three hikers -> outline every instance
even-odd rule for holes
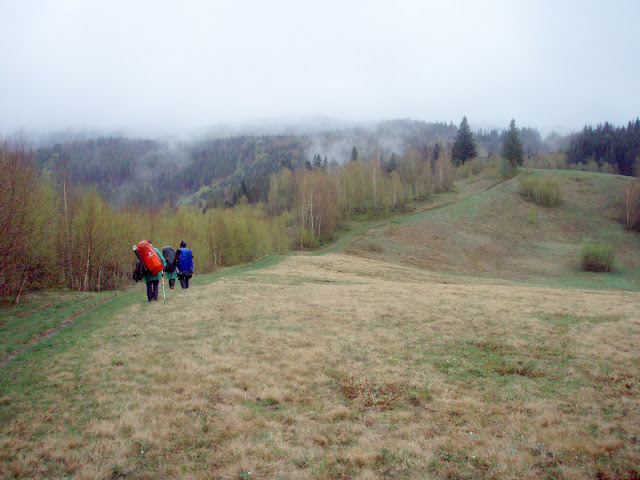
[[[133,247],[135,253],[139,260],[134,271],[133,278],[136,282],[144,278],[147,285],[147,296],[149,302],[157,301],[159,292],[159,282],[163,272],[169,281],[170,289],[174,289],[175,279],[179,278],[181,286],[184,290],[189,287],[189,281],[193,275],[194,271],[193,258],[193,253],[188,249],[185,240],[181,241],[180,248],[176,251],[170,246],[164,247],[162,253],[145,240],[140,242]],[[164,292],[164,279],[163,281],[163,294]]]

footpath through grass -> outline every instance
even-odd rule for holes
[[[167,300],[147,304],[143,286],[84,312],[67,327],[22,353],[0,369],[0,476],[4,478],[152,479],[161,478],[210,479],[525,478],[633,478],[637,476],[640,403],[639,363],[635,346],[640,339],[639,297],[635,293],[566,291],[513,285],[497,285],[477,279],[439,275],[412,268],[338,254],[319,257],[300,255],[263,259],[259,266],[244,266],[196,278],[193,288],[168,292]]]

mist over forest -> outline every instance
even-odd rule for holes
[[[293,170],[304,167],[318,157],[328,165],[341,164],[349,159],[354,146],[362,160],[368,161],[375,155],[381,163],[390,162],[392,155],[401,157],[409,147],[418,150],[426,159],[437,143],[440,148],[451,147],[459,127],[452,122],[427,122],[407,119],[364,123],[341,122],[325,118],[316,118],[312,120],[248,124],[243,126],[220,125],[188,137],[137,138],[120,131],[105,132],[71,130],[36,136],[30,140],[36,147],[36,163],[40,168],[54,172],[64,171],[75,185],[92,186],[114,206],[137,204],[153,207],[198,201],[201,206],[232,206],[244,195],[250,203],[265,201],[268,194],[268,177],[283,167]],[[560,151],[568,145],[569,137],[552,133],[543,138],[536,128],[522,127],[520,132],[525,154],[531,156],[545,152]],[[496,128],[476,131],[479,156],[488,157],[500,154],[502,130]]]

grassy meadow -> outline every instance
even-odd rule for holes
[[[551,176],[560,183],[563,195],[560,205],[555,207],[542,207],[526,201],[518,193],[518,178],[494,185],[481,176],[470,178],[456,184],[461,189],[454,202],[444,203],[442,207],[391,221],[365,231],[345,249],[350,253],[388,262],[412,265],[424,269],[490,279],[502,279],[548,286],[595,289],[610,288],[640,291],[640,235],[626,231],[616,218],[620,211],[617,203],[629,178],[614,175],[573,171],[551,171],[537,170],[530,175]],[[609,242],[614,248],[616,266],[610,275],[595,275],[581,271],[579,256],[581,245],[587,240]],[[531,223],[529,214],[533,205],[536,220]],[[437,197],[433,202],[439,206]]]
[[[595,205],[581,200],[587,192],[600,191],[600,206],[616,201],[606,184],[620,178],[579,172],[553,173],[562,178],[563,203],[552,209],[538,209],[536,225],[528,221],[529,204],[518,195],[514,181],[492,186],[471,178],[450,197],[434,197],[432,206],[401,219],[374,222],[345,238],[338,252],[265,258],[259,263],[195,277],[190,290],[167,290],[167,299],[148,304],[143,284],[119,293],[39,295],[21,305],[1,307],[0,335],[0,478],[147,479],[366,479],[389,478],[424,479],[632,479],[640,476],[640,298],[638,278],[638,236],[626,233],[606,216],[583,219]],[[576,256],[585,235],[614,244],[617,270],[606,274],[580,273]]]

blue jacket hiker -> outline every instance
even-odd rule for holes
[[[190,249],[188,249],[185,241],[183,240],[180,245],[180,248],[176,251],[175,260],[178,270],[178,276],[182,288],[184,289],[189,288],[189,281],[194,272],[193,255]]]
[[[164,271],[160,271],[157,275],[152,275],[147,271],[144,277],[147,287],[147,294],[149,302],[158,301],[159,281]],[[154,247],[154,249],[162,261],[163,265],[166,266],[166,262],[162,254],[158,249]]]

